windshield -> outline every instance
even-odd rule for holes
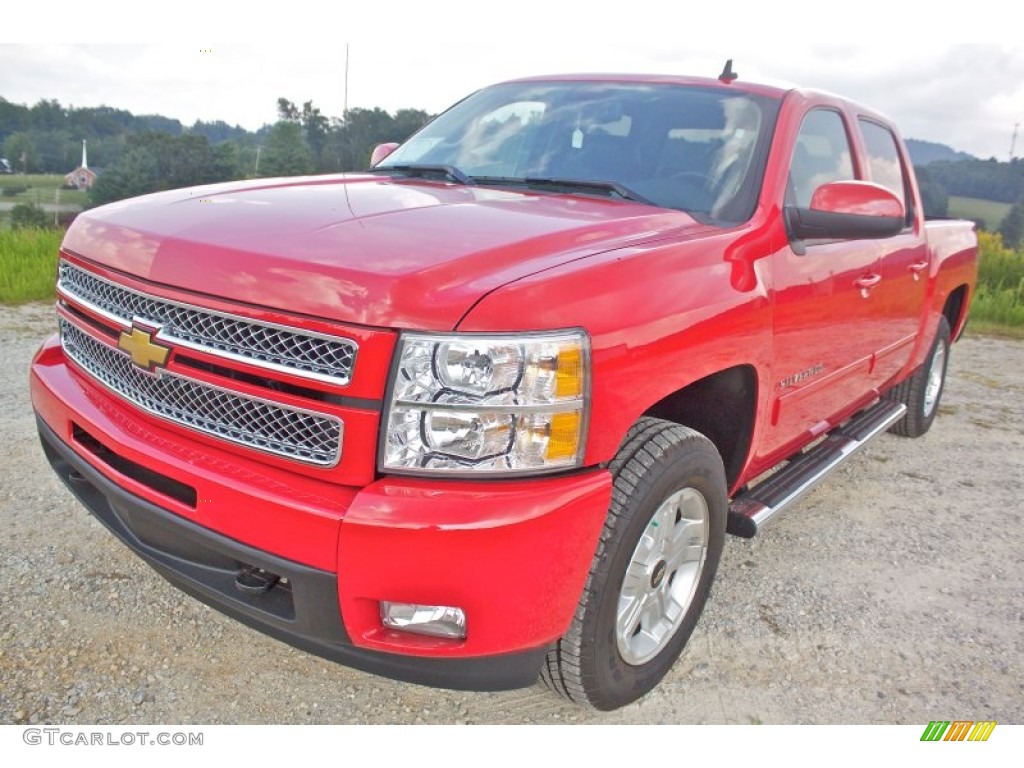
[[[444,168],[471,183],[589,194],[609,194],[684,211],[704,219],[728,223],[745,221],[753,214],[779,101],[740,92],[728,87],[700,87],[665,84],[559,81],[553,82],[509,83],[482,89],[438,117],[379,164],[377,169]],[[590,182],[574,186],[573,181]]]

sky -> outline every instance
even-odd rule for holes
[[[733,0],[695,9],[685,2],[642,0],[604,4],[549,0],[395,1],[355,11],[346,0],[235,6],[186,0],[164,5],[104,0],[74,3],[57,0],[37,9],[7,11],[0,36],[0,96],[13,103],[32,104],[43,98],[78,107],[106,105],[141,114],[162,114],[188,125],[197,120],[220,120],[254,130],[275,120],[278,97],[300,104],[310,99],[327,116],[341,116],[345,107],[418,108],[434,114],[481,86],[515,77],[566,72],[640,72],[716,76],[730,57],[741,80],[779,82],[836,92],[889,115],[904,136],[943,143],[983,158],[1008,159],[1015,124],[1024,122],[1024,12],[1002,10],[991,0],[942,7],[938,0],[909,9],[876,0],[849,5],[803,2]],[[1024,155],[1024,129],[1014,155]]]

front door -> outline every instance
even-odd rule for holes
[[[881,282],[882,247],[875,240],[848,241],[801,241],[788,244],[773,255],[775,362],[772,386],[772,403],[765,454],[787,454],[832,426],[855,403],[861,404],[871,396],[870,376],[873,358],[884,333],[877,315],[877,289]],[[817,107],[804,116],[794,149],[785,204],[808,208],[816,187],[831,181],[856,178],[847,123],[840,111]]]

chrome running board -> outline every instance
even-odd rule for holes
[[[904,404],[883,400],[862,411],[839,427],[833,430],[818,444],[804,452],[797,454],[780,470],[733,500],[730,505],[727,528],[727,533],[751,539],[765,523],[778,512],[797,501],[863,447],[880,435],[902,417],[906,410]]]

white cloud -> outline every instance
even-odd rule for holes
[[[477,88],[502,79],[550,72],[613,71],[716,75],[727,57],[734,58],[741,78],[781,80],[840,93],[892,116],[904,135],[946,143],[979,155],[1005,158],[1013,125],[1024,118],[1024,46],[1020,43],[966,45],[950,39],[999,35],[982,3],[974,2],[970,14],[896,7],[893,3],[861,2],[852,10],[809,3],[729,3],[693,9],[692,4],[634,0],[611,13],[592,3],[525,0],[502,4],[471,2],[396,3],[353,10],[352,3],[316,4],[293,2],[266,10],[183,0],[163,7],[106,0],[88,5],[69,5],[41,19],[4,21],[8,34],[45,31],[47,40],[143,40],[159,36],[174,43],[71,46],[52,42],[0,46],[0,96],[22,104],[49,97],[78,106],[110,105],[137,113],[159,113],[185,122],[220,119],[254,129],[275,119],[277,97],[314,102],[326,115],[340,115],[345,101],[345,40],[350,40],[349,107],[421,108],[434,113]],[[1006,35],[1011,38],[1016,25],[1006,24]]]

